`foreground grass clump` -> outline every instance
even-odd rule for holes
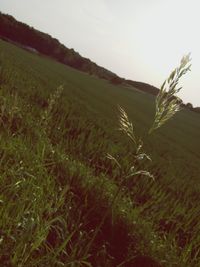
[[[146,133],[150,127],[148,113],[153,116],[153,102],[150,96],[131,90],[110,85],[105,82],[75,71],[50,60],[31,54],[2,42],[1,47],[3,52],[4,74],[7,79],[2,79],[0,91],[1,98],[0,181],[1,185],[0,196],[0,262],[5,266],[134,266],[145,263],[155,266],[191,266],[198,267],[200,262],[199,215],[198,150],[198,123],[200,119],[194,114],[183,110],[162,129],[153,132],[151,142],[149,137],[143,138],[144,144],[138,154],[140,161],[136,160],[133,142],[118,131],[112,130],[118,128],[116,109],[116,101],[127,111],[129,122],[133,119],[134,129],[138,129],[136,137],[143,135],[143,127]],[[135,171],[147,170],[154,175],[155,182],[139,173],[123,181],[123,186],[119,188],[122,177],[135,164]],[[94,233],[106,212],[105,218],[94,239]],[[179,160],[169,163],[172,156],[171,149]],[[186,142],[184,138],[190,131],[191,142]],[[63,88],[56,89],[60,83],[66,84]],[[147,160],[147,155],[151,155],[153,162]],[[106,157],[108,152],[115,161]],[[188,166],[186,172],[183,165],[187,162]],[[118,191],[116,201],[112,200]],[[141,110],[142,105],[148,110]],[[121,169],[115,162],[120,163]],[[140,147],[139,138],[136,138]]]

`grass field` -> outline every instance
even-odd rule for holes
[[[155,105],[153,96],[122,86],[114,86],[108,82],[75,70],[45,57],[28,52],[0,40],[0,99],[1,103],[0,124],[0,248],[0,262],[5,266],[136,266],[165,266],[196,267],[200,266],[200,205],[200,141],[199,137],[200,127],[200,118],[199,114],[185,110],[180,111],[175,117],[151,135],[146,134],[153,121]],[[144,151],[151,156],[152,162],[143,162],[140,167],[150,170],[155,177],[155,181],[146,177],[137,176],[124,184],[117,199],[112,206],[112,199],[119,187],[122,173],[116,165],[106,157],[107,153],[117,157],[125,169],[133,161],[132,146],[126,137],[118,129],[118,104],[125,109],[133,123],[137,137],[141,136],[144,142]],[[108,214],[92,243],[91,241],[104,213]],[[56,89],[63,84],[63,90]]]

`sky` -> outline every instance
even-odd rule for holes
[[[51,35],[69,48],[73,48],[83,56],[91,59],[91,60],[125,78],[148,83],[155,86],[160,87],[163,82],[174,68],[178,66],[182,57],[190,52],[192,59],[192,63],[191,72],[182,78],[180,85],[183,87],[179,94],[185,103],[189,102],[196,106],[200,106],[200,86],[199,82],[200,72],[200,37],[199,32],[200,18],[199,14],[200,6],[200,0],[85,0],[0,0],[0,11],[14,16],[15,18]]]

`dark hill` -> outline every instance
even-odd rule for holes
[[[153,86],[146,83],[135,81],[125,79],[120,77],[114,73],[98,65],[87,58],[83,57],[77,52],[73,49],[68,48],[62,44],[55,38],[48,34],[42,32],[33,28],[26,24],[18,21],[13,17],[9,15],[0,12],[0,38],[1,38],[7,41],[12,42],[26,49],[51,57],[59,62],[79,70],[98,77],[108,80],[112,83],[116,85],[121,84],[125,84],[131,86],[138,89],[142,91],[154,95],[158,95],[159,89]],[[187,104],[181,104],[186,108],[196,112],[200,113],[199,107],[195,108],[189,103]]]
[[[99,77],[99,78],[103,78],[108,80],[118,76],[117,75],[106,69],[97,65],[97,64],[93,62],[89,59],[81,56],[78,52],[74,51],[74,49],[70,49],[66,47],[57,40],[48,34],[39,31],[23,23],[18,21],[13,17],[9,15],[6,15],[0,12],[0,38],[17,43],[23,46],[31,47],[36,50],[40,53],[51,57],[62,63],[87,73],[95,75]]]

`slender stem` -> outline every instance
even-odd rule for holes
[[[117,190],[110,204],[107,208],[97,228],[96,228],[94,233],[88,245],[87,245],[85,254],[88,254],[88,252],[96,237],[104,223],[106,218],[107,217],[110,210],[113,206],[122,188],[122,185],[125,179],[124,177],[119,185]]]

